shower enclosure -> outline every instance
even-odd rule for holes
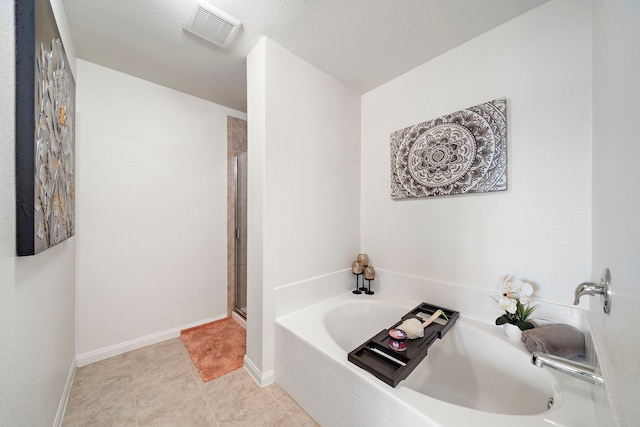
[[[246,320],[247,312],[247,209],[247,153],[245,152],[233,157],[234,191],[234,200],[235,210],[234,215],[235,229],[234,278],[234,310]]]

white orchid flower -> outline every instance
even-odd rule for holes
[[[533,293],[533,288],[531,284],[525,281],[519,280],[515,282],[515,292],[521,297],[525,296],[528,297],[532,295]]]
[[[506,292],[512,292],[515,290],[514,277],[515,276],[510,275],[506,275],[503,280],[502,287],[503,291]]]
[[[516,311],[517,306],[516,305],[516,300],[509,298],[505,297],[501,297],[499,301],[499,303],[503,310],[504,310],[513,315]]]
[[[504,325],[506,322],[520,325],[521,322],[525,322],[525,327],[534,327],[530,324],[527,324],[527,319],[537,306],[529,306],[533,299],[532,295],[534,291],[532,284],[522,280],[515,279],[514,276],[507,275],[503,278],[501,287],[499,291],[500,295],[498,302],[500,306],[507,314],[503,314],[495,320],[496,325]]]

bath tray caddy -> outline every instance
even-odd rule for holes
[[[428,349],[437,339],[442,337],[448,332],[458,319],[459,312],[425,303],[421,303],[388,329],[383,330],[348,354],[348,360],[391,386],[395,387],[410,374],[427,355]],[[449,320],[440,317],[424,329],[424,337],[407,341],[407,349],[403,351],[395,351],[388,346],[389,330],[397,327],[406,319],[418,317],[423,321],[435,313],[440,308]]]

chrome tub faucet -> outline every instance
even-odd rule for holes
[[[611,286],[611,277],[608,269],[604,269],[602,274],[600,283],[597,284],[593,282],[586,282],[582,283],[576,287],[575,294],[574,305],[578,305],[581,296],[586,295],[594,296],[595,295],[601,295],[602,306],[605,313],[609,315],[611,308],[611,302],[613,294]]]
[[[604,384],[604,379],[600,376],[596,374],[594,367],[582,363],[545,353],[535,352],[532,356],[531,363],[541,368],[547,366],[592,384]]]

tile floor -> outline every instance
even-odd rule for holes
[[[167,427],[226,426],[318,426],[276,383],[263,388],[259,387],[243,367],[211,381],[203,382],[179,337],[98,362],[78,368],[75,375],[62,425],[66,427],[77,426],[87,427],[110,426],[128,427],[159,426]]]

